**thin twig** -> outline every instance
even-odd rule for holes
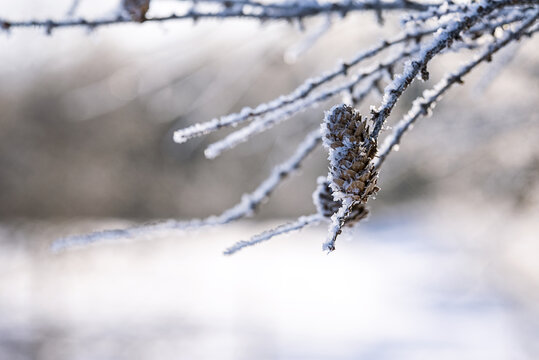
[[[243,240],[237,242],[230,247],[225,250],[224,253],[226,255],[231,255],[247,247],[255,245],[265,241],[267,241],[276,236],[282,235],[294,231],[299,230],[309,225],[314,225],[324,220],[323,216],[319,214],[311,214],[313,215],[303,216],[299,217],[296,221],[289,223],[281,225],[273,229],[265,231],[262,233],[253,237],[247,241]]]
[[[73,16],[76,12],[81,2],[81,0],[72,0],[72,1],[71,5],[67,13],[68,18],[69,17]]]

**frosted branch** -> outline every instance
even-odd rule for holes
[[[243,108],[240,112],[231,114],[202,123],[195,124],[184,129],[177,130],[174,134],[174,141],[178,143],[182,143],[192,138],[208,134],[224,127],[236,126],[250,120],[259,118],[269,113],[273,112],[307,97],[316,89],[342,75],[347,75],[350,69],[360,63],[377,55],[383,51],[390,48],[395,45],[413,40],[418,40],[425,36],[436,31],[432,29],[404,33],[389,41],[384,41],[370,49],[357,54],[351,59],[340,64],[334,69],[317,77],[308,79],[301,85],[288,95],[281,96],[269,102],[261,104],[253,108],[247,107]]]
[[[72,0],[71,6],[67,12],[67,16],[73,16],[76,12],[81,2],[81,0]]]
[[[427,66],[431,59],[460,38],[461,33],[469,29],[487,15],[498,8],[515,3],[515,1],[508,0],[504,1],[490,1],[484,0],[468,5],[465,12],[457,14],[457,20],[449,23],[435,34],[434,39],[428,44],[422,47],[420,54],[406,64],[403,73],[396,77],[394,81],[385,88],[382,104],[377,109],[372,111],[372,119],[374,123],[373,138],[377,137],[385,121],[389,116],[398,99],[419,73],[424,80],[428,79]]]
[[[330,252],[335,251],[335,246],[336,240],[338,236],[342,231],[342,227],[344,226],[346,217],[347,217],[353,205],[353,201],[348,198],[343,201],[341,208],[331,217],[331,223],[328,229],[328,237],[326,241],[323,245],[323,250]]]
[[[208,146],[205,152],[206,157],[212,159],[218,156],[223,152],[231,149],[241,143],[248,141],[251,136],[265,131],[280,123],[289,119],[294,115],[317,105],[324,101],[353,88],[363,81],[370,78],[371,80],[365,89],[363,97],[375,88],[378,80],[378,74],[385,69],[391,68],[400,61],[408,57],[414,52],[418,50],[418,47],[413,50],[404,50],[386,62],[381,63],[371,69],[361,71],[349,80],[330,88],[321,91],[303,100],[294,102],[291,106],[283,108],[253,122],[247,126],[230,134],[221,140]],[[358,97],[355,102],[359,101]]]
[[[0,18],[0,28],[7,29],[29,27],[33,28],[38,27],[46,29],[47,33],[60,28],[85,27],[89,29],[94,29],[99,27],[137,22],[165,22],[183,20],[220,19],[238,18],[247,19],[255,19],[260,21],[275,20],[299,20],[324,14],[338,14],[342,16],[352,12],[365,11],[380,11],[407,10],[420,11],[437,4],[426,4],[405,0],[395,1],[352,1],[332,3],[313,1],[297,2],[299,3],[280,6],[272,6],[260,3],[251,2],[237,3],[241,6],[227,6],[235,2],[217,2],[223,5],[220,9],[212,11],[200,11],[192,7],[184,13],[174,13],[169,15],[146,18],[140,20],[130,17],[120,16],[98,19],[73,19],[55,20],[51,19],[41,20],[27,20],[19,21]],[[193,0],[192,4],[197,3]]]
[[[253,214],[263,201],[268,198],[283,180],[298,169],[304,160],[317,146],[321,140],[320,130],[316,129],[307,135],[303,142],[298,146],[294,154],[284,162],[274,167],[269,177],[265,180],[251,193],[243,195],[240,202],[236,205],[220,214],[203,219],[196,219],[185,221],[170,220],[137,226],[125,229],[118,229],[106,230],[83,235],[78,235],[57,240],[53,245],[53,249],[56,251],[77,246],[85,246],[96,242],[118,240],[140,236],[150,232],[168,229],[171,230],[186,230],[209,226],[223,225]]]
[[[492,55],[513,41],[519,40],[522,35],[525,34],[527,29],[532,26],[539,16],[539,11],[535,10],[534,14],[527,19],[517,28],[513,31],[506,31],[502,38],[489,44],[483,52],[478,55],[470,62],[459,69],[458,71],[451,73],[445,77],[431,90],[425,91],[421,97],[415,100],[409,112],[397,124],[394,128],[393,132],[384,142],[375,161],[375,168],[379,169],[393,148],[399,144],[401,139],[404,134],[413,124],[419,117],[427,115],[429,111],[449,88],[456,84],[462,83],[462,77],[466,75],[481,63],[490,60]]]
[[[299,230],[309,225],[314,225],[324,220],[323,216],[319,214],[313,214],[308,216],[302,216],[295,221],[290,223],[281,225],[273,229],[265,231],[262,233],[253,237],[247,241],[239,241],[224,251],[224,255],[231,255],[247,247],[255,245],[265,241],[267,241],[276,236],[282,235],[294,231]]]
[[[294,63],[300,56],[313,47],[316,42],[331,29],[332,21],[330,16],[327,16],[322,24],[314,31],[310,33],[306,36],[298,43],[286,50],[284,58],[287,63]]]
[[[451,14],[458,12],[465,11],[467,4],[456,4],[445,1],[442,5],[436,7],[432,7],[426,10],[416,14],[408,14],[401,19],[401,24],[406,25],[413,23],[424,22],[428,20],[435,19],[439,19],[446,15]]]
[[[446,1],[440,5],[431,7],[427,10],[416,13],[408,14],[401,19],[401,23],[404,25],[420,25],[417,23],[424,23],[430,21],[434,21],[438,22],[442,19],[451,15],[468,11],[469,3],[455,3],[452,1]],[[504,16],[513,11],[519,11],[522,9],[516,9],[511,6],[518,5],[533,4],[532,0],[527,1],[515,1],[505,4],[503,8],[496,10],[496,16]],[[493,15],[488,15],[485,19],[491,20]]]
[[[329,93],[336,90],[330,90],[326,96],[320,96],[318,101],[313,99],[304,101],[315,90],[340,76],[346,76],[352,67],[379,54],[383,51],[401,43],[405,43],[411,40],[418,42],[424,37],[435,32],[440,27],[410,30],[401,34],[391,41],[384,41],[378,45],[366,51],[361,52],[348,61],[342,63],[333,70],[314,78],[309,79],[288,95],[281,96],[269,102],[261,104],[254,108],[246,107],[239,112],[231,114],[202,123],[198,123],[183,129],[177,130],[174,134],[174,142],[182,143],[192,138],[208,134],[225,127],[237,126],[251,120],[260,121],[248,128],[243,129],[237,134],[230,135],[223,143],[237,144],[247,140],[244,135],[261,132],[269,128],[260,125],[265,122],[261,119],[269,114],[274,114],[267,117],[268,123],[272,125],[283,115],[284,120],[297,112],[292,109],[280,112],[280,110],[290,105],[301,102],[313,105],[332,96]],[[472,29],[476,37],[487,31],[491,31],[497,27],[505,24],[520,20],[522,15],[513,14],[512,18],[501,20],[493,24],[478,24]],[[220,142],[217,146],[213,144],[207,152],[209,158],[214,158],[221,152],[229,147]],[[301,105],[297,105],[295,109],[301,109]],[[462,43],[461,47],[470,47]]]

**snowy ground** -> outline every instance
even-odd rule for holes
[[[472,231],[457,218],[449,225],[440,223],[444,213],[426,218],[409,215],[381,220],[374,219],[339,241],[337,251],[328,256],[320,251],[325,229],[314,228],[245,250],[232,257],[221,256],[221,251],[235,240],[244,238],[274,223],[246,223],[184,235],[169,233],[154,236],[154,240],[123,244],[103,244],[89,248],[55,255],[48,252],[48,243],[57,236],[93,228],[96,224],[56,225],[38,223],[0,226],[0,359],[378,359],[537,359],[539,334],[537,242],[527,226],[538,227],[529,219],[524,219],[512,229],[491,228],[496,219],[474,226]],[[124,224],[104,221],[100,227]],[[490,238],[493,230],[498,239]]]

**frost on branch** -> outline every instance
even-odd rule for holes
[[[260,234],[253,237],[247,241],[239,241],[224,251],[224,255],[231,255],[246,247],[252,246],[271,239],[273,237],[288,233],[292,231],[299,230],[305,227],[305,226],[319,223],[323,218],[318,214],[314,214],[307,216],[302,216],[293,222],[281,225],[274,229],[268,230]]]

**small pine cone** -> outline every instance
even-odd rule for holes
[[[351,227],[358,223],[360,221],[365,218],[369,215],[369,211],[364,204],[356,203],[355,202],[352,206],[348,215],[345,219],[345,226],[347,226]]]
[[[333,194],[334,200],[358,202],[364,204],[370,196],[376,193],[379,189],[376,185],[378,174],[372,162],[377,150],[376,140],[371,138],[370,131],[367,121],[362,119],[358,111],[347,105],[336,105],[327,113],[322,127],[323,133],[323,142],[329,153],[330,169],[328,177]]]
[[[326,177],[320,177],[316,180],[318,185],[313,194],[313,201],[315,206],[317,210],[317,213],[327,218],[331,218],[332,215],[338,211],[341,206],[342,202],[334,200],[331,189],[329,186],[329,182]]]
[[[330,187],[330,183],[326,177],[319,177],[317,180],[318,185],[313,195],[313,201],[319,214],[329,219],[339,210],[342,205],[342,201],[337,201],[333,199],[332,191]],[[355,202],[352,207],[345,221],[345,226],[353,226],[361,220],[367,217],[369,213],[368,209],[362,204]]]
[[[142,22],[146,20],[146,14],[149,9],[150,4],[150,0],[122,0],[122,8],[128,13],[132,20],[138,22]]]

